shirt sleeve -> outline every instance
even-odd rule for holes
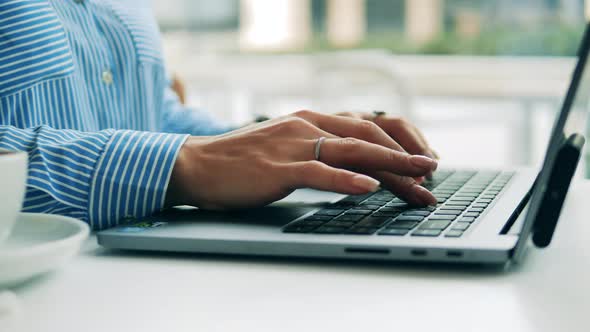
[[[55,129],[45,126],[23,129],[0,124],[0,148],[12,150],[27,151],[29,158],[29,164],[26,195],[23,207],[24,212],[50,213],[71,216],[88,222],[93,229],[102,229],[114,226],[124,217],[144,217],[163,208],[167,187],[173,166],[179,151],[188,135],[183,135],[121,130],[105,130],[97,132],[83,132],[72,130]]]
[[[185,133],[197,136],[209,136],[221,134],[236,129],[235,127],[225,125],[216,120],[207,112],[203,110],[187,107],[182,104],[174,91],[173,91],[169,85],[165,88],[164,97],[163,114],[161,131],[172,133]]]

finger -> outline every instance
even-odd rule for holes
[[[359,170],[366,171],[386,171],[401,175],[415,177],[425,176],[437,167],[437,162],[427,157],[418,155],[410,155],[406,153],[390,149],[377,144],[370,143],[359,139],[351,138],[329,138],[323,141],[320,151],[319,160],[330,165],[335,167]]]
[[[357,112],[343,111],[345,112],[341,112],[335,113],[335,115],[340,116],[354,118],[358,119],[362,119],[364,118],[363,115]]]
[[[416,177],[412,178],[417,182],[415,183],[422,184],[426,179],[426,177],[422,176],[424,177]]]
[[[308,111],[298,111],[295,115],[312,123],[321,129],[340,137],[353,137],[386,147],[398,151],[406,151],[395,140],[376,124],[370,121],[342,116],[329,115]]]
[[[426,205],[436,205],[437,201],[434,195],[411,178],[397,175],[386,172],[378,172],[373,176],[381,181],[381,186],[395,194],[398,197],[412,205],[417,205],[421,206]]]
[[[291,170],[291,186],[293,189],[302,188],[309,188],[326,191],[330,191],[345,194],[353,195],[364,194],[376,191],[380,183],[376,180],[368,176],[342,169],[335,168],[318,161],[309,161],[305,162],[299,162],[290,164]]]
[[[422,136],[415,131],[413,125],[401,118],[393,118],[381,116],[375,120],[378,125],[407,151],[412,154],[419,154],[431,157],[430,149],[427,143]]]

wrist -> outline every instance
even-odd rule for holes
[[[190,136],[184,143],[179,151],[172,170],[166,194],[165,207],[171,207],[180,205],[193,204],[190,197],[190,186],[194,184],[194,179],[200,176],[197,171],[199,164],[198,159],[200,154],[196,151],[204,138],[200,137]]]

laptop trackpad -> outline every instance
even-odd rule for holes
[[[167,221],[173,223],[181,223],[185,222],[196,223],[204,226],[206,224],[217,224],[218,228],[220,223],[225,225],[238,224],[247,224],[251,226],[271,226],[280,227],[289,222],[312,210],[338,200],[346,196],[343,195],[306,189],[296,191],[287,197],[266,207],[252,209],[236,210],[226,212],[208,211],[204,211],[193,208],[185,207],[176,208],[161,215],[156,217],[162,221],[162,217]]]

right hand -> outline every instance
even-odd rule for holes
[[[411,204],[420,205],[436,205],[436,199],[429,191],[418,185],[414,178],[420,178],[436,169],[438,162],[428,157],[409,154],[385,132],[370,121],[323,114],[307,111],[301,111],[290,115],[249,126],[223,135],[206,137],[190,137],[182,147],[173,170],[166,199],[166,206],[186,204],[206,209],[226,209],[262,206],[285,197],[298,188],[310,188],[347,194],[363,194],[377,190],[380,184]],[[328,138],[322,143],[319,162],[315,160],[314,148],[318,138],[322,136]]]

